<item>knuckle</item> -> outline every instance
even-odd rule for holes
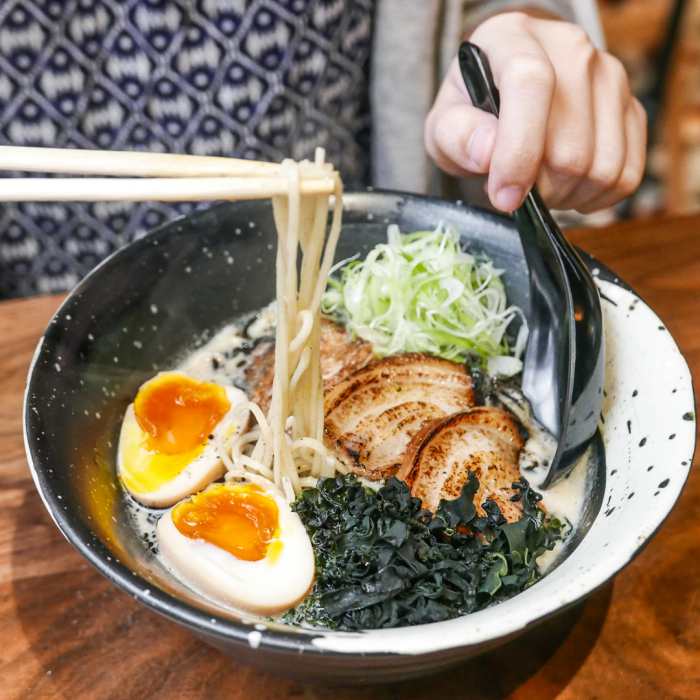
[[[606,70],[614,83],[620,90],[623,98],[629,99],[631,92],[627,71],[622,62],[616,57],[610,54],[606,53],[601,55],[601,59]]]
[[[548,162],[551,168],[558,173],[563,175],[575,177],[582,177],[587,174],[591,166],[591,157],[588,151],[583,148],[568,145],[555,148],[548,158]]]
[[[575,24],[568,24],[567,26],[568,42],[574,47],[578,49],[589,49],[594,50],[592,43],[588,34],[583,28]]]
[[[596,185],[601,188],[607,190],[614,188],[620,178],[622,166],[620,162],[611,160],[606,162],[594,165],[589,175],[589,179]]]
[[[529,26],[532,21],[532,17],[528,14],[524,12],[515,10],[507,13],[503,13],[501,16],[505,22],[508,22],[512,26],[523,28]]]
[[[504,80],[512,81],[515,84],[533,84],[545,87],[553,87],[555,80],[555,75],[554,70],[551,64],[545,57],[532,54],[522,54],[511,57],[504,66]]]
[[[636,165],[625,168],[620,178],[618,188],[622,196],[627,196],[633,193],[639,186],[643,178],[644,170],[641,165]]]
[[[636,114],[639,121],[640,127],[646,137],[648,126],[648,115],[645,109],[641,103],[637,98],[632,98],[632,108]]]
[[[598,52],[592,44],[589,43],[580,50],[580,58],[584,70],[589,77],[591,76],[595,67],[598,56]]]
[[[563,37],[570,52],[572,59],[581,71],[591,76],[593,72],[599,53],[587,34],[581,27],[572,24],[567,26],[566,34]]]

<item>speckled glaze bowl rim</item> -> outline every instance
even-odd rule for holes
[[[521,603],[525,596],[538,596],[539,583],[513,599],[474,614],[443,622],[398,629],[348,633],[272,626],[261,629],[253,622],[236,621],[202,611],[161,590],[106,554],[108,550],[92,547],[73,524],[42,473],[42,464],[35,464],[28,417],[30,393],[34,368],[47,336],[46,331],[39,341],[29,368],[24,400],[24,443],[31,474],[43,503],[61,533],[97,570],[113,583],[152,610],[196,632],[225,643],[235,642],[271,651],[325,655],[391,657],[398,653],[421,655],[449,651],[458,655],[459,650],[484,645],[505,639],[570,607],[589,595],[612,578],[640,552],[663,523],[677,501],[688,476],[695,448],[695,420],[692,421],[692,436],[684,446],[688,461],[685,473],[678,475],[668,493],[667,506],[659,510],[650,530],[639,538],[634,548],[626,548],[580,590],[558,598],[552,597],[538,614],[528,614]],[[83,293],[104,266],[110,264],[134,246],[147,245],[149,239],[173,224],[175,220],[157,228],[112,254],[98,265],[75,287],[56,312],[47,329],[72,300]],[[451,206],[456,203],[410,194],[369,190],[376,196],[388,195]],[[601,279],[606,279],[622,289],[631,291],[629,287],[603,265],[593,261],[598,266],[595,271]],[[688,375],[688,390],[695,406],[692,378],[679,350],[669,333],[669,338]],[[513,224],[506,217],[469,207],[489,219]],[[518,615],[506,614],[514,603],[520,608]],[[347,203],[352,203],[354,192],[346,193]],[[464,632],[471,628],[472,636],[459,634],[460,626]],[[443,634],[449,628],[458,634]],[[397,633],[403,641],[397,646]]]

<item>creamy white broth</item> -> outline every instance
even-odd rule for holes
[[[265,307],[244,322],[239,321],[224,326],[203,346],[185,355],[175,368],[200,380],[240,386],[245,385],[245,372],[250,360],[250,354],[256,342],[264,338],[274,338],[275,315],[274,303]]]

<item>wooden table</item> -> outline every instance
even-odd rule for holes
[[[45,512],[28,474],[21,435],[21,402],[27,367],[38,337],[61,298],[55,297],[0,303],[0,698],[249,698],[257,700],[293,698],[373,699],[396,698],[631,698],[635,700],[700,697],[700,473],[692,474],[678,505],[654,541],[625,571],[581,606],[502,648],[437,677],[398,685],[358,689],[322,687],[284,680],[243,667],[147,610],[108,583],[63,540]],[[573,240],[617,271],[655,308],[682,347],[700,387],[700,217],[639,222],[572,233]]]

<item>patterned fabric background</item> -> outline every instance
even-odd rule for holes
[[[0,5],[0,142],[12,144],[180,152],[274,160],[308,157],[321,144],[349,183],[365,182],[368,170],[369,120],[367,74],[373,0],[1,0]],[[0,205],[0,296],[18,296],[69,289],[104,256],[139,234],[191,208],[191,204],[34,204]]]

